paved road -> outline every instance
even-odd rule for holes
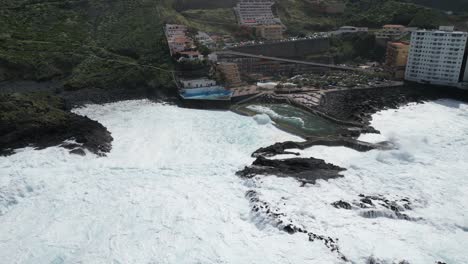
[[[228,55],[233,55],[247,57],[263,59],[270,60],[286,62],[293,63],[322,67],[341,70],[353,71],[360,72],[364,72],[364,70],[357,68],[344,66],[340,66],[331,64],[316,63],[314,62],[304,61],[289,59],[274,57],[259,55],[252,54],[226,50],[228,51],[221,51],[215,52],[219,55],[225,54]]]

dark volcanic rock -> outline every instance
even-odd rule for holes
[[[352,208],[351,204],[350,204],[347,202],[341,200],[333,203],[332,204],[335,208],[340,209],[340,208],[343,209],[350,210]]]
[[[3,155],[12,154],[11,149],[33,146],[39,148],[44,148],[59,145],[66,140],[74,140],[80,147],[85,148],[94,153],[101,155],[111,150],[111,143],[113,139],[105,127],[99,123],[88,118],[71,113],[65,110],[65,105],[61,99],[45,93],[36,94],[0,94],[0,151]],[[71,150],[75,148],[75,144],[68,143],[63,146]]]
[[[260,195],[254,190],[250,190],[246,192],[245,197],[249,200],[254,218],[256,219],[260,219],[262,223],[268,223],[289,234],[303,233],[308,235],[308,239],[310,242],[319,241],[323,243],[331,252],[337,254],[340,259],[346,261],[347,259],[340,251],[337,238],[333,238],[329,236],[324,235],[320,235],[309,231],[295,223],[284,213],[278,208],[261,199]]]
[[[77,148],[77,149],[72,150],[68,153],[81,156],[85,156],[86,155],[85,151],[81,148]]]
[[[431,100],[446,98],[468,102],[468,92],[463,90],[449,87],[441,87],[426,85],[409,84],[399,87],[385,87],[369,89],[351,89],[326,92],[322,100],[321,104],[316,110],[340,120],[362,124],[366,128],[367,132],[378,132],[369,126],[373,114],[381,110],[388,109],[394,109],[406,104],[413,102],[420,103]]]
[[[300,149],[300,150],[304,149],[304,148],[303,144],[298,142],[286,141],[287,142],[276,143],[270,146],[258,149],[252,155],[252,157],[258,157],[262,156],[267,157],[272,157],[277,155],[286,154],[290,154],[299,155],[298,153],[286,151],[286,149]]]
[[[305,142],[296,142],[288,141],[274,144],[270,146],[258,149],[252,155],[252,157],[272,157],[277,155],[286,154],[290,154],[299,155],[298,153],[287,151],[289,149],[297,149],[302,150],[314,146],[328,146],[333,147],[342,146],[350,148],[359,151],[363,152],[368,151],[375,149],[391,149],[393,146],[388,142],[383,142],[375,144],[361,141],[350,138],[339,136],[331,136],[329,137],[308,137]]]
[[[302,182],[314,184],[318,179],[323,179],[325,180],[342,177],[339,173],[346,169],[325,162],[323,160],[312,158],[299,158],[276,160],[272,160],[259,156],[250,167],[246,167],[237,173],[239,176],[251,178],[257,175],[275,175],[281,177],[292,177]]]
[[[377,218],[382,217],[394,219],[399,219],[411,221],[416,221],[422,219],[420,218],[411,217],[404,212],[407,211],[412,210],[412,205],[408,198],[396,199],[392,200],[388,199],[381,195],[373,196],[367,196],[360,193],[359,199],[351,202],[347,202],[342,200],[332,203],[332,207],[333,206],[338,209],[354,210],[358,211],[359,215],[365,218]]]

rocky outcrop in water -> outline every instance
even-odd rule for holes
[[[101,124],[86,117],[77,115],[66,110],[63,100],[45,93],[32,93],[28,94],[0,94],[0,154],[6,155],[12,154],[14,149],[30,146],[41,148],[60,145],[70,150],[74,154],[84,155],[83,148],[99,155],[103,155],[111,150],[111,143],[113,139],[109,131]],[[62,144],[66,139],[75,142]]]
[[[303,183],[315,184],[316,181],[320,179],[326,180],[343,177],[340,173],[346,169],[327,163],[323,160],[312,158],[298,158],[274,160],[260,156],[255,160],[251,166],[245,168],[237,173],[238,176],[250,178],[260,175],[274,175],[280,177],[292,177]]]
[[[369,131],[376,131],[369,126],[372,119],[372,115],[379,111],[387,109],[395,109],[403,105],[414,102],[419,103],[430,100],[434,100],[444,98],[448,98],[468,102],[468,92],[454,88],[412,84],[399,87],[385,87],[369,89],[351,89],[326,92],[320,104],[316,109],[321,112],[340,120],[362,124]]]
[[[262,222],[268,222],[279,229],[291,234],[299,233],[303,233],[308,235],[308,240],[312,242],[317,241],[321,241],[332,253],[336,253],[338,257],[345,261],[347,260],[345,256],[340,252],[338,244],[338,239],[330,237],[331,236],[321,235],[311,232],[300,226],[296,224],[285,214],[281,212],[279,208],[274,207],[267,202],[262,200],[257,192],[253,190],[248,190],[245,195],[249,202],[251,206],[253,217],[258,219]]]
[[[361,141],[350,138],[338,136],[337,137],[333,136],[334,137],[309,137],[303,142],[296,142],[288,141],[284,142],[276,143],[270,146],[258,149],[252,155],[252,157],[271,157],[283,154],[287,154],[300,155],[296,152],[286,151],[289,149],[295,149],[302,150],[314,146],[326,146],[335,147],[342,146],[350,148],[359,151],[363,152],[368,151],[375,149],[389,149],[393,148],[390,142],[383,142],[375,144]]]
[[[399,219],[411,221],[416,221],[421,219],[419,218],[412,217],[404,212],[412,210],[412,204],[408,198],[392,199],[394,200],[388,199],[381,195],[371,196],[360,194],[359,199],[349,202],[341,200],[333,203],[331,205],[338,209],[352,210],[356,210],[360,216],[367,218],[375,218],[384,217],[394,219]]]
[[[410,264],[409,262],[405,260],[397,261],[392,261],[391,263],[387,261],[378,259],[373,256],[370,257],[366,259],[365,264]]]

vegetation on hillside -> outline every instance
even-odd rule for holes
[[[91,120],[86,117],[80,116],[66,111],[63,100],[47,93],[35,93],[23,94],[16,93],[8,95],[0,93],[0,155],[12,154],[12,149],[22,147],[33,145],[41,148],[61,144],[64,140],[73,139],[77,144],[69,144],[68,148],[81,154],[85,154],[81,147],[85,148],[95,153],[99,154],[110,151],[112,138],[107,129],[97,122]]]
[[[361,1],[350,1],[347,5],[347,9],[342,21],[346,24],[376,28],[380,27],[385,24],[400,24],[413,27],[428,28],[434,28],[448,20],[448,16],[443,12],[439,10],[428,8],[410,3],[404,3],[391,0],[363,0]]]
[[[78,89],[86,87],[93,88],[131,87],[137,85],[144,85],[159,87],[171,85],[171,74],[161,69],[172,70],[172,65],[163,33],[164,18],[175,13],[164,1],[142,0],[119,0],[115,1],[81,0],[50,1],[44,0],[3,0],[0,12],[0,80],[13,80],[17,79],[40,80],[58,79],[64,81],[67,88]]]
[[[9,80],[46,80],[55,79],[63,81],[67,89],[128,87],[145,86],[156,88],[161,87],[168,87],[172,85],[171,72],[173,66],[164,37],[163,28],[164,23],[182,23],[199,30],[231,34],[242,33],[241,29],[236,23],[235,15],[231,7],[237,2],[233,0],[121,0],[108,1],[98,0],[3,0],[0,9],[0,81]],[[308,0],[277,0],[274,10],[288,28],[288,33],[296,35],[329,30],[348,24],[360,26],[377,27],[390,23],[432,28],[440,24],[454,24],[463,26],[467,17],[459,16],[448,16],[443,12],[398,0],[347,0],[347,10],[344,14],[334,15],[327,15],[316,12]]]
[[[430,7],[449,11],[460,12],[468,12],[468,0],[400,0],[403,2],[409,2]]]
[[[329,54],[334,58],[335,63],[359,62],[374,61],[381,61],[384,57],[386,51],[384,47],[382,47],[377,44],[375,36],[370,34],[363,33],[359,34],[346,35],[339,38],[331,38],[330,43],[331,46]]]
[[[199,30],[207,32],[228,33],[234,32],[239,29],[233,8],[219,8],[217,9],[195,9],[183,11],[182,10],[181,14],[187,21],[188,25]]]
[[[282,21],[287,26],[289,34],[295,35],[307,33],[315,31],[328,31],[334,29],[339,25],[338,16],[326,15],[318,13],[313,9],[311,3],[306,0],[280,0],[275,5],[275,11]]]
[[[345,25],[363,26],[373,28],[379,28],[385,24],[401,24],[414,27],[429,28],[434,28],[441,24],[457,24],[457,17],[449,16],[443,11],[415,4],[393,0],[346,0],[346,12],[342,14],[325,14],[317,12],[308,0],[279,0],[275,6],[277,12],[283,22],[288,28],[290,34],[297,34],[306,33],[314,31],[327,31]]]
[[[237,0],[173,0],[173,4],[172,5],[174,9],[180,12],[181,11],[192,9],[211,9],[228,8],[232,8],[239,1]]]

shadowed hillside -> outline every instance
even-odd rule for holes
[[[172,66],[163,32],[164,18],[175,14],[164,1],[144,0],[120,0],[114,1],[92,0],[67,0],[63,1],[31,0],[3,0],[0,10],[0,80],[63,80],[67,89],[78,89],[86,87],[94,87],[103,88],[143,86],[160,87],[170,84],[170,73],[154,68],[135,65],[148,65],[170,70]]]
[[[429,7],[442,9],[445,10],[449,10],[459,12],[468,12],[468,0],[409,0],[405,2],[412,2],[417,4],[424,5]]]
[[[232,7],[236,1],[232,0],[54,0],[2,0],[0,11],[0,81],[13,80],[59,80],[63,82],[66,89],[73,90],[84,88],[108,88],[121,87],[130,88],[138,86],[158,88],[171,86],[171,74],[166,71],[173,69],[163,34],[163,26],[165,22],[186,24],[197,29],[211,32],[232,33],[239,30]],[[326,15],[316,12],[311,6],[309,0],[278,0],[274,9],[288,28],[288,33],[293,35],[318,31],[332,30],[340,26],[350,24],[359,26],[378,27],[384,24],[393,23],[431,28],[441,24],[463,25],[463,18],[447,16],[444,12],[416,5],[389,0],[347,0],[347,10],[344,14],[334,15]],[[443,2],[450,5],[464,2],[458,1]]]

